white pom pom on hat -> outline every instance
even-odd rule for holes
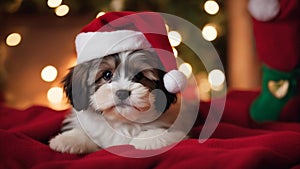
[[[165,87],[170,93],[176,93],[181,91],[185,88],[187,80],[186,81],[186,76],[181,72],[177,70],[172,70],[163,76],[165,77],[163,78]]]
[[[280,7],[279,0],[249,0],[248,5],[248,10],[252,16],[256,19],[260,21],[269,21],[276,17],[278,14],[280,10]]]
[[[127,51],[146,49],[154,49],[163,65],[166,72],[164,79],[164,87],[171,93],[177,93],[183,90],[186,84],[187,79],[184,74],[177,70],[177,65],[175,57],[167,35],[165,24],[162,17],[158,13],[150,12],[109,12],[95,19],[81,30],[81,31],[77,36],[75,42],[77,57],[77,63],[79,64],[96,58],[100,58],[112,54]]]

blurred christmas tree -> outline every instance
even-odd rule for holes
[[[99,12],[118,11],[152,11],[172,14],[185,19],[193,24],[202,30],[204,26],[208,24],[213,25],[217,32],[216,39],[210,40],[217,50],[224,65],[226,65],[226,20],[223,1],[219,0],[214,1],[210,0],[210,2],[215,2],[218,6],[216,13],[210,14],[204,7],[207,0],[159,0],[105,0],[65,0],[60,3],[69,5],[70,11],[69,16],[80,14],[91,14],[95,15]],[[39,0],[6,0],[4,1],[0,1],[0,20],[6,16],[4,15],[25,14],[52,14],[53,12],[46,4],[47,2]],[[183,43],[176,48],[181,58],[192,65],[194,73],[205,70],[203,66],[199,65],[199,58],[195,56],[193,52],[189,50]],[[214,8],[211,4],[209,7]]]
[[[4,41],[7,36],[10,32],[10,26],[15,25],[15,19],[25,18],[29,19],[37,18],[43,21],[44,25],[48,18],[50,21],[62,21],[58,23],[62,26],[64,21],[70,24],[67,18],[73,18],[73,20],[84,17],[87,23],[95,17],[99,12],[120,11],[151,11],[165,13],[175,15],[188,21],[201,30],[204,39],[211,42],[217,51],[224,66],[226,66],[226,20],[224,6],[224,1],[218,0],[142,0],[41,0],[0,0],[0,33],[1,31],[0,38]],[[188,46],[181,42],[179,45],[174,47],[178,53],[178,55],[183,61],[188,63],[188,67],[196,77],[198,84],[203,85],[199,87],[200,93],[205,93],[208,97],[211,90],[220,91],[226,88],[223,84],[223,80],[221,90],[217,89],[213,89],[213,83],[208,81],[208,75],[211,70],[207,70],[200,59]],[[5,52],[0,52],[0,93],[6,77],[6,72],[4,68],[5,57]],[[186,37],[192,37],[192,32],[187,29],[178,30],[178,27],[170,27],[170,31],[177,31]],[[56,10],[62,6],[67,6],[68,10],[61,16],[55,16]],[[202,55],[206,56],[206,51],[202,51]],[[202,44],[197,44],[200,48]],[[23,24],[27,24],[26,20]],[[221,75],[224,76],[223,71]]]

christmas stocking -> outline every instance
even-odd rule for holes
[[[263,63],[263,72],[262,89],[260,94],[252,104],[250,110],[250,114],[253,119],[258,122],[264,121],[287,120],[299,120],[300,114],[299,106],[300,104],[300,84],[299,86],[300,78],[300,1],[296,0],[250,0],[248,6],[249,11],[253,18],[253,27],[256,45],[257,53],[258,56]],[[285,119],[282,118],[284,113]],[[289,112],[282,112],[286,110]]]

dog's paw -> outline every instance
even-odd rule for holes
[[[96,144],[91,141],[93,140],[91,140],[80,131],[77,131],[73,129],[73,130],[60,134],[55,137],[49,141],[49,145],[51,149],[56,151],[64,153],[77,154],[81,154],[90,153],[98,150],[99,148]]]
[[[169,131],[165,129],[152,129],[150,130],[144,131],[134,138],[133,138],[129,144],[132,145],[137,149],[149,150],[154,149],[158,149],[172,144],[178,142],[186,137],[186,134],[180,131]]]

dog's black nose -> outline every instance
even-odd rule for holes
[[[117,97],[121,100],[124,100],[130,96],[131,92],[132,91],[124,90],[117,90],[116,93]]]

